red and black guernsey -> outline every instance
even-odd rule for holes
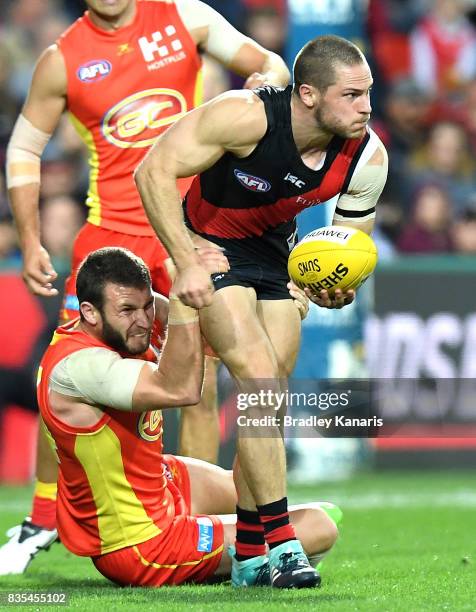
[[[345,139],[335,136],[329,144],[323,166],[318,170],[312,170],[305,165],[294,142],[291,124],[291,87],[284,89],[267,86],[254,91],[264,102],[268,125],[266,133],[252,153],[247,158],[239,158],[228,152],[210,168],[196,177],[184,201],[185,222],[192,231],[225,248],[227,254],[244,261],[257,258],[267,263],[286,265],[290,249],[294,246],[296,239],[296,216],[306,208],[325,202],[346,190],[355,167],[369,139],[369,133],[362,139]]]

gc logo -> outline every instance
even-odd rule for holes
[[[173,123],[187,112],[187,104],[185,98],[180,92],[171,89],[157,88],[142,91],[128,97],[112,107],[105,115],[102,122],[102,132],[105,138],[112,144],[121,148],[141,148],[151,146],[166,127]]]
[[[162,415],[161,410],[155,410],[143,413],[142,413],[138,421],[138,433],[142,439],[152,442],[158,440],[162,434]]]

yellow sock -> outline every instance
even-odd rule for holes
[[[57,492],[57,483],[47,483],[37,480],[34,490],[34,496],[45,498],[54,501],[56,500]]]

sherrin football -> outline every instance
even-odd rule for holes
[[[299,288],[309,287],[315,293],[325,289],[332,295],[338,287],[344,292],[350,289],[357,289],[370,275],[374,271],[377,261],[377,248],[371,237],[361,230],[340,226],[327,226],[315,230],[306,235],[291,251],[288,262],[288,272],[290,277]]]

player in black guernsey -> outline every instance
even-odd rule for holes
[[[251,154],[243,159],[227,152],[211,167],[196,177],[184,201],[185,223],[193,232],[224,248],[231,266],[230,273],[212,275],[215,289],[231,285],[253,287],[259,299],[289,299],[287,262],[290,250],[297,240],[295,215],[309,207],[330,200],[337,195],[346,193],[350,180],[358,162],[367,149],[374,151],[378,140],[369,129],[361,139],[345,139],[335,135],[328,146],[325,158],[320,169],[311,169],[303,162],[294,142],[291,121],[291,104],[292,88],[265,87],[254,92],[264,103],[267,122],[267,131]],[[337,213],[344,218],[372,216],[376,207],[364,205],[351,211],[337,208]]]
[[[387,177],[387,157],[383,145],[367,125],[370,115],[371,72],[363,54],[350,42],[336,36],[323,36],[307,43],[294,61],[294,88],[228,92],[186,115],[161,136],[137,171],[136,179],[150,222],[177,265],[176,293],[185,303],[200,309],[201,328],[206,339],[231,372],[241,393],[270,391],[279,395],[259,394],[258,405],[247,404],[246,416],[259,417],[276,408],[283,381],[294,368],[300,340],[300,317],[287,291],[286,257],[295,240],[295,216],[304,209],[329,200],[335,205],[333,223],[353,226],[371,233],[376,204]],[[290,526],[287,512],[285,451],[278,424],[269,422],[261,436],[251,435],[247,428],[238,427],[235,479],[238,494],[236,551],[233,555],[233,584],[253,584],[253,571],[261,566],[267,542],[272,586],[310,586],[319,582]],[[225,249],[231,271],[217,274],[212,280],[196,258],[195,247],[211,243]],[[341,307],[353,300],[354,294],[337,291],[332,299],[324,291],[310,298],[322,307]],[[176,185],[177,177],[198,174],[182,207]]]

